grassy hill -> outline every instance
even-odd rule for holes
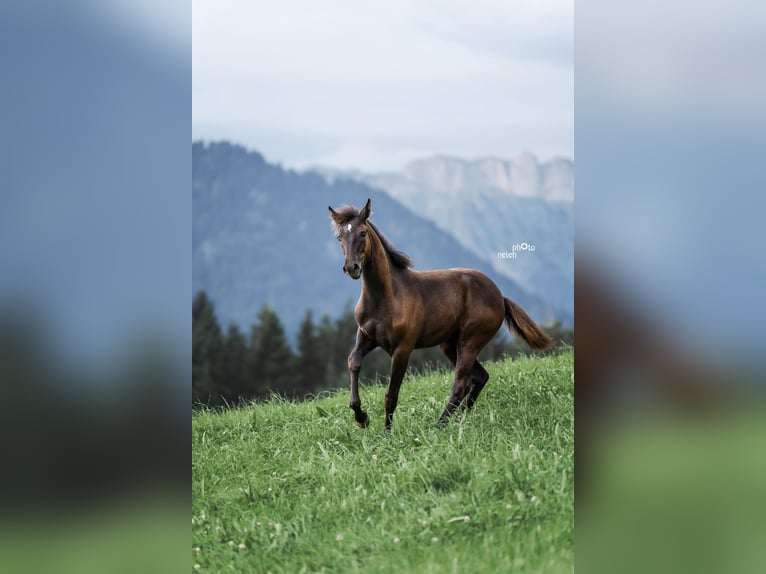
[[[276,401],[223,412],[204,411],[193,414],[192,562],[200,572],[494,572],[572,572],[573,564],[574,517],[573,350],[552,356],[524,358],[486,365],[492,377],[472,412],[439,430],[434,424],[445,404],[453,374],[443,370],[404,380],[391,434],[383,433],[383,386],[367,384],[360,389],[362,401],[372,420],[365,431],[355,426],[346,391],[298,404]]]

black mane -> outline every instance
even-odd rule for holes
[[[375,233],[378,237],[384,249],[388,256],[391,263],[398,268],[409,269],[413,264],[408,255],[396,249],[378,229],[373,223],[368,220],[367,223],[369,226]]]

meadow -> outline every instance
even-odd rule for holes
[[[440,429],[434,425],[448,397],[453,372],[442,369],[404,379],[391,433],[383,432],[383,385],[361,380],[360,396],[372,422],[366,430],[355,425],[346,390],[298,403],[277,399],[223,411],[201,410],[192,414],[192,568],[199,572],[410,572],[421,573],[468,572],[571,572],[574,567],[574,490],[573,349],[542,357],[534,356],[485,364],[491,378],[473,410]]]

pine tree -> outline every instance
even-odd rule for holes
[[[321,390],[324,386],[323,358],[316,328],[313,322],[312,311],[308,309],[300,326],[297,344],[299,353],[295,365],[295,378],[296,392],[300,396]]]
[[[247,375],[246,362],[248,351],[246,337],[233,322],[229,327],[224,341],[222,363],[222,381],[227,401],[234,403],[246,396],[248,385],[246,379]]]
[[[268,306],[264,305],[258,315],[258,323],[253,326],[248,364],[248,371],[252,381],[250,390],[251,396],[259,398],[267,398],[270,392],[275,392],[283,394],[293,394],[290,384],[293,362],[293,354],[288,344],[282,324],[276,312]]]
[[[322,358],[322,373],[321,371],[322,382],[321,389],[328,389],[337,388],[344,385],[347,378],[347,370],[346,361],[339,365],[335,351],[337,344],[337,332],[329,315],[324,314],[321,319],[317,328],[317,338]]]
[[[214,404],[220,404],[223,393],[221,372],[223,343],[220,327],[214,311],[214,307],[204,291],[199,291],[193,300],[192,317],[192,399],[194,403]]]
[[[355,344],[358,326],[350,303],[348,303],[339,317],[335,320],[335,329],[336,333],[333,348],[334,363],[339,367],[342,372],[347,372],[347,358]]]

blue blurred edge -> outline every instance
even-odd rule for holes
[[[576,4],[575,151],[577,170],[575,287],[576,343],[576,567],[585,572],[757,572],[766,564],[766,497],[762,494],[766,478],[766,404],[766,367],[763,296],[766,291],[766,258],[763,254],[762,222],[766,211],[766,82],[761,57],[766,51],[766,6],[755,2],[604,2],[585,0]]]
[[[1,492],[0,554],[8,571],[110,572],[131,564],[139,571],[167,571],[188,567],[190,317],[191,117],[191,6],[157,12],[168,21],[162,26],[145,27],[122,2],[11,0],[0,4],[0,69],[4,70],[0,99],[0,181],[0,434],[4,449]]]
[[[762,6],[753,2],[727,3],[726,9],[705,3],[609,3],[586,0],[576,7],[575,151],[577,166],[576,348],[577,564],[584,571],[754,571],[763,564],[764,514],[763,414],[764,367],[762,321],[766,271],[762,254],[764,115]],[[1,114],[0,277],[0,422],[4,459],[0,554],[13,570],[111,571],[133,559],[142,570],[188,567],[189,375],[191,51],[121,23],[120,17],[96,3],[9,0],[0,7]],[[175,17],[191,24],[186,5]]]

